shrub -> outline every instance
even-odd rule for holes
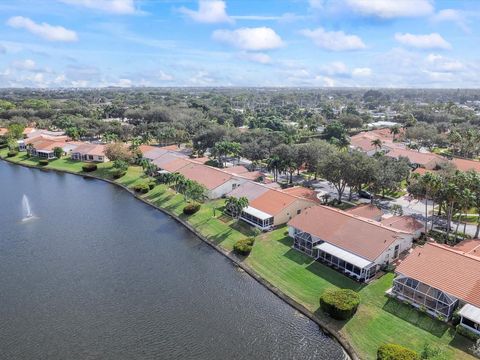
[[[205,165],[206,165],[214,167],[221,168],[223,167],[223,164],[221,164],[217,161],[219,160],[211,159],[207,161],[206,160]]]
[[[112,171],[112,175],[114,179],[118,179],[122,177],[126,174],[126,171],[121,169],[114,169],[116,170]]]
[[[335,319],[341,320],[345,320],[351,318],[356,311],[360,302],[360,297],[355,291],[348,289],[336,289],[332,288],[326,290],[322,295],[320,299],[320,303],[322,310],[328,314]]]
[[[49,161],[46,159],[40,159],[38,162],[38,163],[40,166],[44,166],[48,165]]]
[[[480,335],[477,334],[461,325],[457,325],[456,330],[457,334],[463,335],[464,336],[474,341],[475,341],[480,339]]]
[[[145,194],[150,190],[149,185],[145,183],[141,183],[143,184],[135,184],[133,188],[135,192],[139,192]]]
[[[186,215],[190,215],[194,214],[199,211],[201,206],[200,204],[196,202],[191,202],[193,203],[188,203],[183,209],[183,213]]]
[[[235,243],[233,248],[235,252],[239,254],[244,256],[248,256],[252,250],[255,239],[253,238],[245,238],[247,239],[243,239],[239,240]]]
[[[379,347],[377,353],[377,360],[420,360],[420,356],[415,352],[400,345],[390,343],[392,344],[386,344]]]
[[[8,150],[7,157],[13,157],[17,155],[18,153],[18,151],[14,150],[10,150],[9,152]]]
[[[148,186],[151,191],[154,187],[155,189],[156,183],[156,181],[154,180],[150,180],[152,181],[148,182]]]
[[[85,172],[92,172],[96,170],[97,170],[97,165],[92,163],[87,163],[82,166],[82,170]]]

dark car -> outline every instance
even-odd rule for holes
[[[358,193],[358,195],[362,198],[368,199],[372,199],[372,194],[364,190],[360,190]]]

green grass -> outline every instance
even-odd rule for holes
[[[446,325],[394,300],[387,298],[384,293],[392,284],[393,274],[387,274],[367,285],[360,284],[291,248],[292,241],[288,236],[285,226],[257,237],[252,253],[243,261],[261,276],[321,318],[344,335],[356,349],[362,359],[375,359],[376,350],[382,344],[389,342],[397,343],[420,352],[426,342],[444,349],[447,359],[474,359],[464,351],[472,344],[466,338],[455,335],[454,331]],[[182,196],[165,185],[158,185],[142,197],[146,200],[163,208],[186,220],[211,241],[230,251],[237,240],[253,235],[253,229],[244,223],[236,221],[222,214],[224,200],[207,201],[196,214],[186,217],[182,211],[187,202]],[[349,288],[359,292],[361,299],[361,304],[357,313],[351,320],[341,322],[326,317],[319,309],[319,298],[323,291],[330,287]],[[140,167],[132,166],[122,178],[115,180],[120,184],[130,187],[149,180]],[[81,173],[81,162],[73,162],[67,159],[59,159],[51,162],[47,167]],[[98,164],[98,169],[92,174],[111,179],[112,163]],[[8,160],[37,166],[38,161],[26,158],[23,152]],[[1,158],[5,156],[7,152],[4,148],[0,153]]]

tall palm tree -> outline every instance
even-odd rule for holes
[[[395,141],[396,137],[400,132],[400,127],[397,125],[396,125],[391,128],[390,127],[390,132],[393,136],[393,140]]]
[[[371,145],[375,147],[375,151],[376,149],[377,151],[382,148],[383,142],[380,140],[382,139],[375,139],[371,141]]]

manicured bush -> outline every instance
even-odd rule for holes
[[[456,333],[464,336],[474,341],[475,341],[480,339],[480,335],[477,334],[461,325],[457,325],[456,329]]]
[[[386,344],[379,347],[377,353],[377,360],[420,360],[420,356],[415,352],[400,345],[390,343],[392,344]]]
[[[17,152],[19,151],[12,150],[8,151],[7,156],[8,157],[13,157],[17,155],[19,153]]]
[[[150,180],[152,181],[148,182],[148,186],[150,190],[154,189],[156,185],[157,185],[155,180]]]
[[[126,171],[122,169],[116,169],[112,171],[112,176],[114,179],[118,179],[122,177],[126,174]]]
[[[223,167],[223,164],[221,164],[217,161],[219,160],[211,159],[207,161],[206,160],[205,165],[206,165],[214,167],[221,168]]]
[[[253,238],[245,238],[247,239],[243,239],[239,240],[235,243],[233,248],[236,253],[244,256],[248,256],[252,250],[255,239]]]
[[[199,211],[201,206],[200,204],[196,202],[191,202],[193,203],[188,203],[183,209],[183,213],[186,215],[190,215],[194,214]]]
[[[145,183],[141,183],[143,184],[135,184],[133,188],[135,192],[139,192],[145,194],[150,190],[149,185]]]
[[[40,166],[44,166],[48,165],[49,161],[46,159],[40,159],[38,162],[38,163]]]
[[[328,314],[335,319],[341,320],[345,320],[351,318],[356,311],[360,302],[360,298],[359,294],[352,290],[348,289],[340,289],[330,288],[325,291],[322,295],[320,299],[320,303],[322,310]]]
[[[85,172],[92,172],[96,170],[97,170],[97,165],[92,163],[87,163],[82,166],[82,170]]]

